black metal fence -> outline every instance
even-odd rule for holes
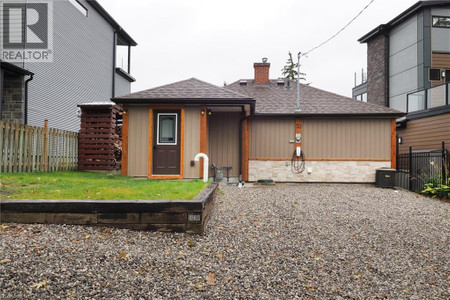
[[[412,147],[409,148],[409,153],[397,155],[397,168],[396,185],[403,188],[416,192],[422,191],[427,183],[443,184],[447,182],[447,177],[449,165],[449,159],[448,154],[445,148],[445,144],[443,141],[441,150],[431,151],[413,151]]]

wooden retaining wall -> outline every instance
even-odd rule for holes
[[[0,121],[0,173],[33,172],[40,172],[70,170],[75,170],[77,166],[78,151],[77,147],[78,143],[78,133],[74,132],[50,128],[48,128],[48,122],[44,121],[44,127],[38,127]]]
[[[207,186],[194,200],[0,200],[0,222],[9,223],[29,223],[88,225],[108,227],[125,228],[140,230],[177,231],[200,234],[204,232],[206,224],[212,212],[214,201],[215,192],[218,187],[218,183],[213,183]]]

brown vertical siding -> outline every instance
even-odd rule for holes
[[[250,122],[250,138],[249,153],[250,159],[259,158],[283,159],[291,157],[295,148],[294,145],[289,142],[295,139],[295,118],[281,118],[277,119],[269,118],[267,119],[250,119],[249,124]]]
[[[199,163],[197,162],[194,167],[190,165],[191,160],[194,160],[195,155],[200,152],[200,107],[185,107],[185,132],[184,155],[184,178],[199,178]]]
[[[130,107],[127,112],[129,120],[128,141],[128,176],[148,176],[148,139],[149,135],[148,128],[148,114],[149,108],[145,106],[137,106],[133,107]]]
[[[407,121],[407,127],[398,129],[398,136],[402,138],[402,144],[399,145],[399,153],[407,153],[409,150],[409,146],[412,146],[413,150],[432,150],[441,149],[441,145],[442,141],[445,141],[447,150],[450,151],[450,114],[446,114],[444,115],[436,116],[415,120]]]
[[[387,119],[304,119],[302,130],[302,146],[307,159],[366,159],[371,160],[382,159],[390,160],[391,156],[391,120]]]
[[[236,177],[240,174],[239,165],[239,130],[241,113],[220,112],[215,112],[210,116],[208,118],[208,155],[211,163],[215,163],[219,168],[225,166],[231,166],[230,176]],[[224,170],[224,176],[226,176],[226,172]]]
[[[448,69],[450,69],[450,53],[433,53],[432,56],[432,68],[439,68],[443,70]],[[433,81],[431,86],[435,86],[446,83],[445,82],[445,78],[441,78],[441,81]]]

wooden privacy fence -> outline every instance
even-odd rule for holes
[[[76,170],[78,157],[78,133],[56,129],[48,128],[48,123],[46,120],[43,127],[37,127],[0,121],[0,173],[30,172],[68,170]]]

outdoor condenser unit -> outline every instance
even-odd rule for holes
[[[377,187],[390,188],[394,188],[395,186],[395,179],[396,171],[395,169],[385,168],[381,168],[376,170],[376,181],[375,183]]]

